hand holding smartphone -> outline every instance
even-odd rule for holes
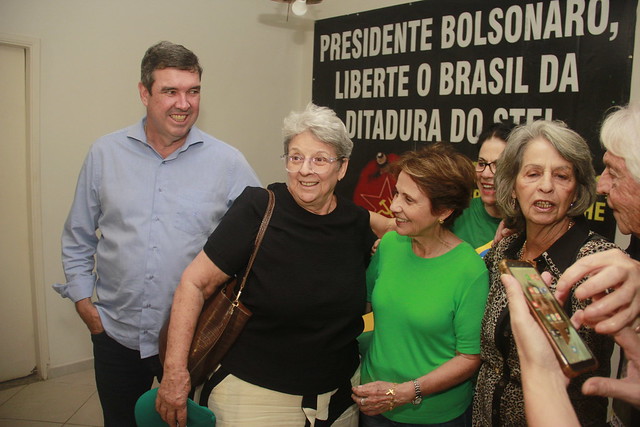
[[[532,264],[526,261],[506,260],[500,262],[500,271],[505,274],[509,274],[516,278],[521,285],[531,312],[545,333],[552,346],[563,371],[569,377],[574,377],[584,372],[588,372],[597,368],[598,363],[573,326],[569,318],[550,291]]]

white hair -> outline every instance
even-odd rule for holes
[[[289,144],[293,137],[306,131],[310,132],[321,141],[333,147],[338,157],[349,158],[353,148],[353,143],[349,136],[345,125],[332,109],[309,103],[303,111],[295,112],[292,111],[284,120],[283,130],[284,142],[284,152],[287,153]]]
[[[607,116],[602,125],[600,136],[603,147],[613,154],[624,159],[627,168],[636,181],[640,182],[640,104],[630,104],[623,107],[619,107],[612,113]]]

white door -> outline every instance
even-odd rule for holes
[[[0,223],[0,348],[0,381],[22,377],[30,374],[36,366],[36,358],[31,259],[30,254],[28,172],[26,85],[26,53],[24,48],[0,44]]]

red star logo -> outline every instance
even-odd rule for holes
[[[363,206],[369,210],[391,218],[393,215],[390,209],[390,205],[393,198],[393,194],[391,188],[390,178],[388,176],[384,178],[384,182],[380,189],[380,193],[376,195],[366,194],[360,194],[360,197],[370,206]]]

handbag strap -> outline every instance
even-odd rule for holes
[[[234,305],[237,305],[241,294],[245,286],[245,284],[262,241],[274,209],[275,203],[275,197],[272,190],[266,189],[268,193],[269,198],[267,207],[256,237],[253,251],[251,255],[241,282],[240,285],[239,290],[234,301]]]

